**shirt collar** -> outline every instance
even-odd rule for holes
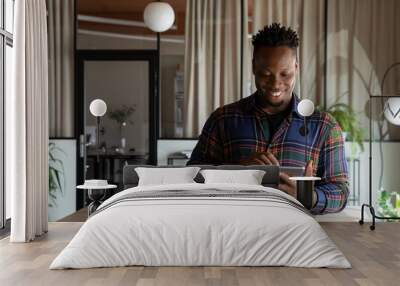
[[[261,116],[265,115],[265,113],[262,109],[257,106],[256,101],[256,97],[257,91],[250,96],[250,98],[249,103],[247,107],[248,110],[252,112],[254,112],[258,115]],[[293,92],[292,95],[291,106],[291,110],[290,114],[301,118],[304,117],[298,113],[297,107],[300,101],[300,100],[297,95]]]

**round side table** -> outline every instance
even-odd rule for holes
[[[105,197],[107,190],[117,188],[117,185],[94,186],[85,185],[80,185],[75,188],[80,189],[86,189],[88,192],[88,196],[89,198],[92,202],[89,204],[88,209],[88,216],[90,216],[100,205],[103,201]]]

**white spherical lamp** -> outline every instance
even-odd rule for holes
[[[160,2],[152,2],[147,5],[144,11],[144,22],[148,28],[155,32],[163,32],[169,29],[173,25],[175,18],[175,14],[173,9],[168,3]]]
[[[384,111],[384,115],[387,121],[394,125],[399,126],[400,126],[400,97],[392,97],[394,98],[389,98],[385,104]]]
[[[304,99],[299,102],[297,109],[300,115],[301,115],[305,117],[310,116],[314,113],[314,103],[310,100],[308,99]]]
[[[106,113],[107,109],[107,105],[106,104],[103,100],[99,99],[94,99],[90,104],[89,109],[92,115],[97,117],[101,117],[102,116]]]

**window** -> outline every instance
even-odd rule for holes
[[[11,73],[13,64],[12,51],[13,44],[14,0],[0,0],[0,228],[4,228],[6,220],[10,217],[10,194],[6,193],[4,186],[4,153],[4,141],[5,137],[4,132],[4,113],[5,99],[10,92],[12,87],[10,82],[11,80]]]

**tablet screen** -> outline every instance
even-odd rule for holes
[[[280,172],[283,172],[287,174],[292,177],[303,176],[305,168],[303,167],[296,167],[284,166],[280,166],[279,168]]]

